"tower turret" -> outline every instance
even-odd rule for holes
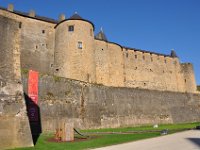
[[[96,75],[95,70],[95,64],[94,43],[94,25],[90,21],[86,20],[81,17],[76,13],[74,15],[67,19],[60,22],[55,28],[56,28],[55,45],[55,75],[61,76],[63,77],[75,79],[83,81],[91,82],[95,82]]]
[[[181,69],[182,69],[181,71],[183,75],[183,78],[185,87],[185,91],[189,93],[193,93],[197,92],[197,87],[195,79],[193,65],[190,63],[185,63],[181,64]]]

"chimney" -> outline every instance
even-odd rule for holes
[[[35,17],[35,11],[34,10],[30,10],[29,13],[30,18],[31,17]]]
[[[14,8],[14,5],[12,4],[8,4],[7,10],[11,12],[13,12]]]
[[[60,14],[59,18],[59,22],[65,20],[65,14]]]

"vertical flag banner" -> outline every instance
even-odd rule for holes
[[[32,121],[37,121],[35,122],[39,121],[38,110],[39,112],[38,107],[38,72],[30,70],[29,72],[28,83],[28,94],[29,98],[28,105],[28,110],[29,120]]]

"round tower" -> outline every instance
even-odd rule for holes
[[[68,78],[84,81],[89,82],[95,82],[96,77],[95,68],[95,62],[94,41],[94,25],[89,21],[82,18],[76,13],[71,17],[68,19],[61,21],[55,28],[56,31],[55,36],[55,70],[55,75]]]
[[[194,71],[193,66],[191,63],[185,63],[181,64],[181,65],[183,76],[183,78],[184,82],[183,80],[185,87],[185,91],[189,93],[196,93],[197,91],[197,87],[195,79]]]

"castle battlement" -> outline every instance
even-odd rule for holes
[[[117,43],[111,42],[107,39],[105,34],[102,29],[97,35],[94,35],[95,25],[90,21],[82,18],[76,13],[67,19],[64,14],[60,15],[58,20],[48,18],[39,16],[32,10],[28,13],[26,13],[15,11],[13,5],[9,5],[7,9],[3,8],[0,8],[0,20],[3,30],[8,29],[8,32],[1,33],[9,35],[9,32],[14,32],[18,33],[18,45],[20,53],[20,63],[22,68],[35,70],[40,72],[92,83],[102,84],[107,86],[139,88],[166,91],[189,92],[196,93],[196,85],[193,68],[191,64],[181,64],[174,50],[169,55],[123,46]],[[4,44],[0,46],[0,51],[9,50],[8,45]],[[11,45],[15,41],[14,37],[6,36]],[[3,44],[5,39],[1,39]]]

